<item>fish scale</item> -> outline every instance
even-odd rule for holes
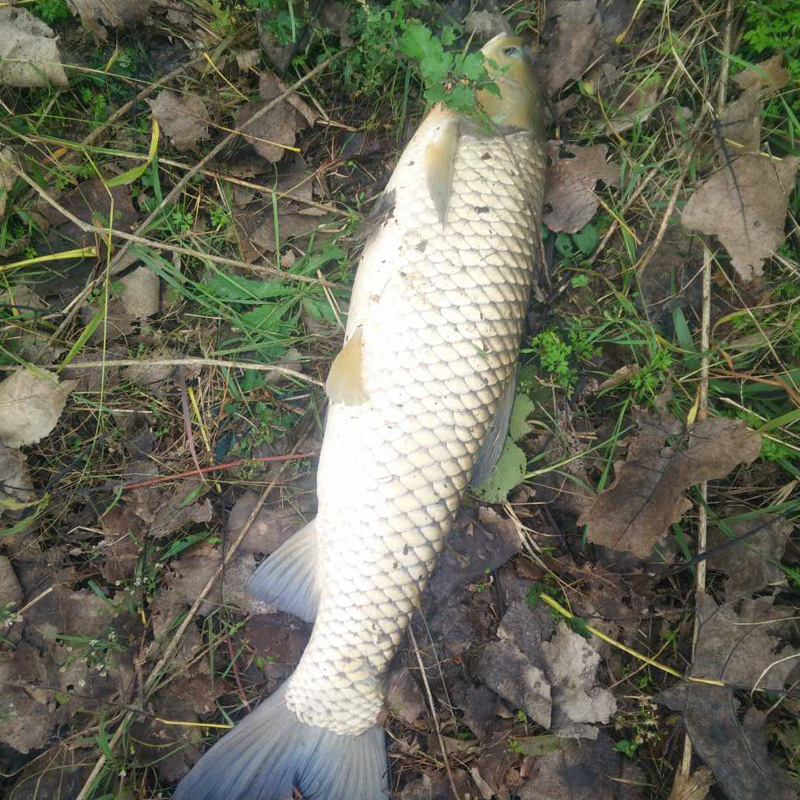
[[[282,800],[297,788],[307,800],[387,800],[389,786],[384,732],[380,722],[387,671],[433,569],[471,476],[484,475],[495,451],[507,427],[514,372],[534,270],[544,179],[542,108],[535,78],[520,39],[502,34],[482,48],[496,91],[478,89],[476,98],[495,128],[439,107],[430,112],[405,150],[387,187],[377,229],[362,254],[349,309],[345,345],[332,366],[326,386],[330,401],[317,478],[319,514],[265,560],[247,585],[256,598],[315,623],[309,643],[293,675],[205,754],[181,783],[172,800]]]
[[[480,448],[515,367],[533,275],[545,161],[542,145],[524,133],[495,137],[461,133],[446,223],[441,225],[430,197],[418,190],[424,179],[424,150],[430,133],[423,125],[405,153],[386,192],[393,193],[394,209],[363,253],[353,294],[346,339],[361,329],[363,345],[363,381],[369,400],[360,406],[332,405],[318,471],[319,512],[316,521],[323,588],[314,632],[299,665],[287,684],[286,704],[304,723],[355,736],[373,726],[383,706],[384,688],[381,679],[400,642],[445,541]],[[384,255],[400,239],[387,274]]]

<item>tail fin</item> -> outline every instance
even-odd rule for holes
[[[317,534],[314,519],[293,535],[262,563],[247,583],[247,589],[257,599],[276,606],[281,610],[295,615],[311,623],[316,617],[320,594],[318,562]]]
[[[383,728],[376,726],[357,736],[342,735],[304,724],[285,706],[285,684],[210,749],[181,782],[172,800],[281,800],[292,797],[292,788],[297,787],[307,800],[388,800],[387,764]]]

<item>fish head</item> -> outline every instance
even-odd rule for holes
[[[540,139],[544,134],[544,111],[541,90],[532,66],[523,46],[522,38],[506,34],[499,34],[484,45],[482,52],[485,58],[487,72],[499,90],[499,94],[487,89],[478,90],[477,98],[480,105],[498,127],[529,131]]]

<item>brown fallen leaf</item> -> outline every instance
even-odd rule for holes
[[[654,80],[634,84],[625,82],[615,85],[609,90],[603,93],[603,99],[605,104],[610,107],[607,125],[607,130],[619,135],[630,129],[635,125],[645,122],[651,115],[656,106],[661,82],[657,76]]]
[[[104,262],[108,254],[102,237],[83,231],[79,226],[68,220],[57,210],[49,206],[41,208],[41,214],[51,226],[43,241],[36,243],[41,253],[54,255],[77,248],[97,246],[99,255],[82,259],[56,259],[48,264],[48,274],[41,279],[49,291],[73,290],[77,283],[82,287],[90,271],[100,259]],[[132,232],[140,220],[140,215],[133,205],[129,187],[123,186],[107,188],[101,179],[93,179],[81,183],[57,199],[60,205],[84,222],[105,228],[111,227],[124,232]],[[134,253],[124,257],[118,266],[120,271],[134,263],[138,257]]]
[[[17,579],[10,561],[6,556],[0,555],[0,613],[13,611],[14,609],[22,604],[24,597],[21,587]]]
[[[0,651],[0,741],[24,754],[44,746],[57,721],[53,715],[55,704],[50,698],[49,693],[41,692],[37,687],[49,685],[46,662],[38,650],[27,643],[23,642],[13,650]]]
[[[783,55],[779,53],[769,58],[757,63],[740,73],[733,76],[732,81],[743,91],[756,88],[762,91],[764,96],[771,96],[788,84],[792,78],[783,66]]]
[[[53,85],[66,86],[68,82],[56,41],[56,36],[48,25],[24,8],[12,6],[7,6],[0,9],[0,85],[27,88]]]
[[[258,200],[249,205],[244,211],[234,216],[234,223],[243,259],[249,264],[266,253],[274,253],[279,241],[282,247],[285,242],[300,240],[314,232],[323,220],[318,209],[307,209],[304,213],[292,212],[279,214],[277,228],[272,204],[270,200]]]
[[[203,493],[199,484],[194,481],[177,485],[172,489],[162,489],[154,486],[132,491],[127,508],[144,523],[147,536],[155,538],[163,538],[190,524],[211,522],[213,511],[209,498],[199,501]]]
[[[544,77],[544,87],[549,95],[555,94],[569,81],[580,77],[587,69],[605,56],[614,46],[616,36],[624,30],[632,15],[634,4],[628,0],[615,0],[601,3],[596,0],[554,0],[547,4],[546,28],[550,32],[547,48],[538,60]]]
[[[32,480],[27,465],[25,457],[17,448],[7,448],[0,440],[0,518],[5,512],[17,510],[33,500],[34,496]]]
[[[5,214],[9,194],[17,178],[16,172],[11,168],[18,165],[16,158],[13,152],[10,148],[0,148],[0,220]]]
[[[262,507],[239,547],[242,552],[270,554],[274,551],[305,524],[306,520],[292,508],[288,507]],[[228,515],[227,527],[230,538],[235,539],[248,520],[258,501],[258,494],[248,491],[240,496]]]
[[[759,97],[759,90],[757,86],[747,90],[736,100],[726,106],[719,116],[721,134],[724,138],[725,146],[728,154],[736,156],[746,153],[756,153],[760,151],[761,133],[761,113],[763,105]],[[716,142],[722,160],[727,156],[720,142]]]
[[[543,219],[548,228],[555,232],[575,233],[590,222],[599,205],[595,190],[597,183],[601,181],[610,186],[617,186],[619,181],[619,167],[606,161],[607,149],[606,145],[593,145],[586,148],[551,140],[548,144],[549,164],[546,173],[545,211]]]
[[[600,662],[600,655],[588,641],[561,622],[554,628],[548,612],[543,606],[531,610],[526,602],[518,601],[511,605],[502,620],[497,632],[500,641],[487,644],[483,649],[477,675],[488,686],[513,705],[523,710],[537,723],[561,737],[595,739],[600,729],[592,723],[607,723],[616,711],[616,703],[612,694],[596,684],[596,672]]]
[[[205,103],[196,95],[181,95],[168,90],[163,90],[152,100],[147,100],[153,114],[161,127],[169,137],[174,147],[180,152],[184,152],[194,147],[198,141],[209,137],[208,121],[209,115]]]
[[[5,800],[73,800],[78,797],[91,771],[94,752],[91,748],[74,747],[71,742],[61,742],[30,761],[19,774],[5,796]]]
[[[39,369],[36,374],[24,371],[17,372],[0,382],[0,442],[10,448],[16,448],[37,443],[53,430],[62,412],[68,396],[75,385],[74,381],[59,382],[58,376]]]
[[[730,255],[733,267],[746,282],[760,278],[763,273],[763,262],[776,251],[784,239],[784,229],[789,197],[793,189],[800,158],[791,155],[778,159],[747,153],[721,168],[699,186],[686,203],[682,215],[682,224],[689,230],[716,236]]]
[[[605,732],[601,732],[596,741],[565,741],[560,748],[537,758],[534,776],[518,791],[520,800],[641,800],[644,782],[635,765],[613,749],[613,743]]]
[[[754,708],[749,709],[740,725],[735,687],[754,687],[781,692],[797,660],[794,656],[800,652],[783,647],[774,632],[783,619],[792,619],[794,609],[773,606],[774,598],[766,597],[718,606],[709,595],[698,595],[697,610],[700,623],[694,658],[690,674],[694,677],[714,678],[730,683],[731,688],[694,683],[679,684],[655,696],[657,701],[682,714],[687,731],[699,755],[709,767],[729,800],[795,800],[796,792],[788,775],[771,762],[767,753],[766,714]]]
[[[488,40],[501,33],[513,34],[513,30],[507,18],[500,11],[476,10],[469,13],[464,20],[464,25],[467,32],[473,33],[482,38]]]
[[[160,301],[161,293],[159,276],[149,268],[142,266],[123,276],[119,281],[121,289],[120,301],[125,315],[132,320],[143,320],[156,315],[160,309]]]
[[[108,35],[105,26],[115,28],[143,22],[147,19],[153,0],[67,0],[68,4],[74,13],[79,14],[82,22],[94,35],[99,41],[106,41]]]
[[[100,572],[107,581],[114,583],[127,579],[135,573],[139,555],[139,546],[134,537],[140,536],[143,528],[142,522],[125,507],[117,506],[104,515],[101,521],[104,539],[103,543],[98,547],[98,552],[105,555],[105,560],[100,566]]]
[[[725,582],[725,596],[728,601],[736,600],[759,591],[768,586],[778,586],[786,583],[786,577],[780,565],[785,549],[794,527],[792,523],[781,517],[764,516],[754,519],[734,521],[727,524],[735,538],[730,538],[722,530],[715,528],[710,532],[708,548],[711,552],[707,560],[709,568],[725,572],[728,576]]]
[[[703,481],[723,478],[738,465],[752,462],[760,452],[761,438],[739,421],[720,418],[708,418],[687,429],[664,411],[658,417],[645,413],[638,413],[637,420],[640,430],[630,442],[626,461],[615,463],[615,482],[597,497],[591,507],[580,516],[578,524],[587,526],[588,541],[617,550],[628,551],[640,558],[646,558],[658,540],[692,505],[683,493],[686,489]],[[667,445],[667,440],[675,438],[674,444]]]
[[[254,115],[285,91],[287,87],[274,73],[264,73],[259,80],[259,93],[263,100],[248,103],[237,110],[235,117],[236,125],[245,140],[252,143],[256,152],[266,160],[273,163],[280,161],[291,147],[295,145],[297,131],[313,123],[318,115],[303,100],[293,93],[251,124],[247,124]]]
[[[714,782],[713,773],[706,767],[700,767],[689,775],[686,775],[679,771],[676,775],[675,780],[668,800],[704,800],[707,796],[709,788]]]

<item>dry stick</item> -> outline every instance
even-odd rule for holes
[[[443,739],[438,721],[436,710],[426,671],[423,663],[418,645],[410,621],[409,623],[408,632],[412,643],[421,674],[431,712],[432,719],[446,770],[453,794],[456,800],[461,800],[456,786],[454,776],[449,761],[448,753]]]
[[[114,359],[82,362],[66,365],[37,365],[38,369],[55,371],[63,369],[105,369],[127,367],[134,367],[175,366],[184,367],[203,366],[273,372],[288,376],[320,387],[324,386],[323,382],[292,369],[273,365],[197,357],[146,360],[144,359]],[[1,368],[6,371],[21,371],[29,369],[24,365],[5,365]]]
[[[199,472],[205,474],[248,464],[300,460],[317,456],[319,451],[312,452],[275,456],[254,457],[234,460],[201,468]],[[192,477],[198,474],[197,469],[168,475],[156,476],[147,480],[122,484],[115,488],[119,491],[128,491],[145,488],[176,480]]]
[[[702,325],[701,330],[701,369],[698,402],[697,421],[707,418],[708,408],[708,391],[710,360],[709,356],[711,319],[711,273],[713,261],[711,251],[707,243],[703,243]],[[719,85],[718,104],[719,114],[723,110],[726,96],[729,66],[728,56],[731,42],[732,13],[731,0],[727,0],[723,57]],[[696,577],[695,588],[696,596],[692,646],[692,656],[693,660],[700,629],[700,619],[697,609],[699,598],[706,593],[706,558],[700,558],[696,566]],[[698,512],[698,532],[697,555],[701,556],[707,550],[707,534],[708,518],[707,514],[708,482],[704,480],[699,487],[701,500]],[[684,749],[680,767],[676,776],[688,777],[691,771],[692,743],[687,731],[684,736]]]
[[[223,557],[222,562],[200,592],[194,603],[171,639],[164,653],[142,688],[141,695],[144,699],[155,689],[160,679],[161,674],[182,643],[185,632],[193,621],[198,610],[247,534],[264,505],[269,494],[276,485],[287,465],[292,462],[286,461],[277,470],[274,478],[264,489],[245,524]],[[102,753],[75,800],[86,800],[93,785],[106,763],[106,756]],[[117,729],[109,741],[108,750],[113,751],[131,721],[140,712],[128,710],[124,716]],[[307,437],[303,436],[293,448],[292,453],[298,451]]]

